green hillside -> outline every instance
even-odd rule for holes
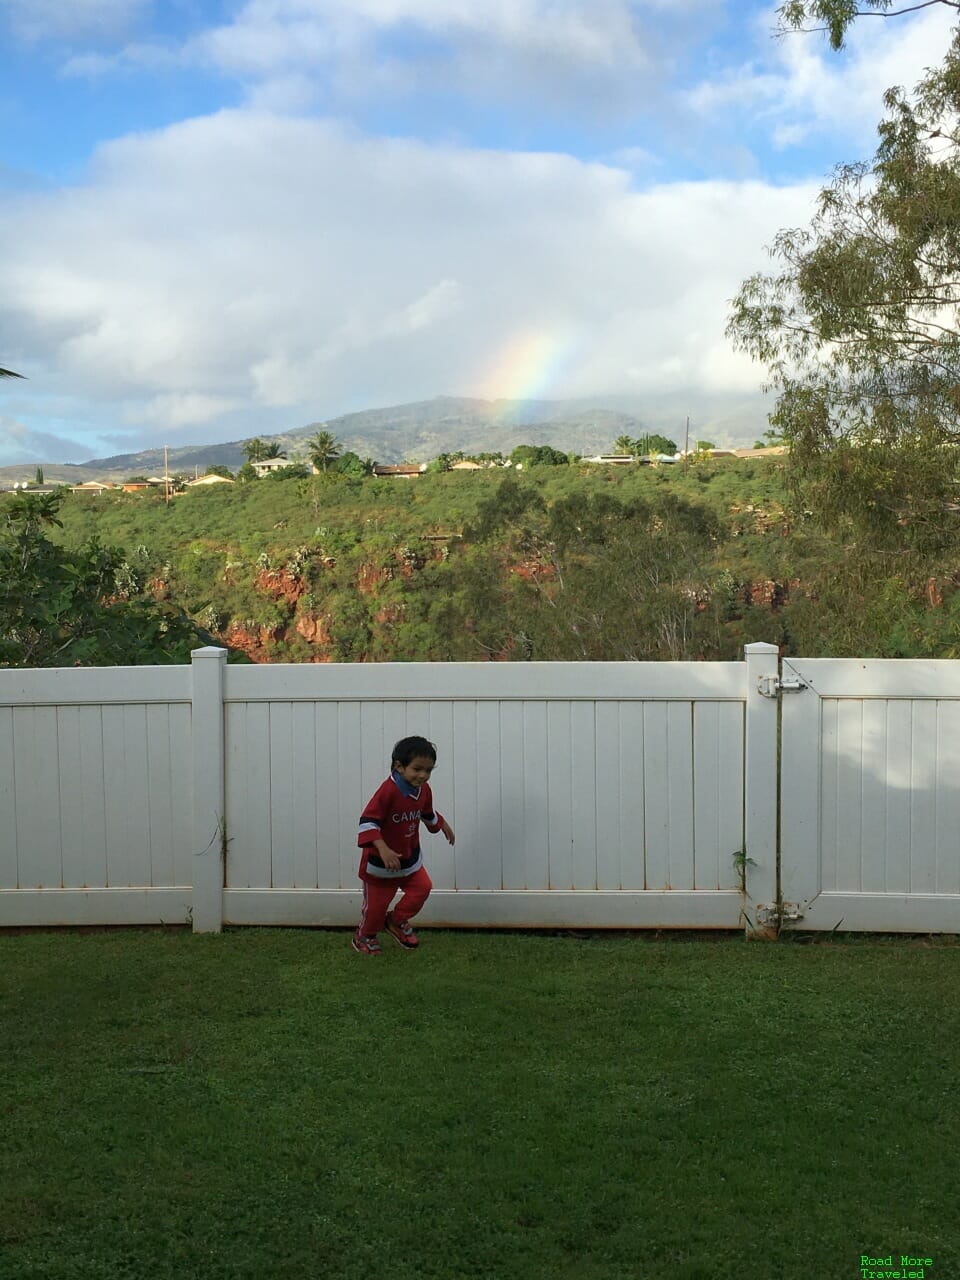
[[[778,464],[772,460],[719,460],[666,467],[535,466],[522,473],[501,470],[429,473],[414,481],[345,477],[277,478],[186,491],[167,505],[154,493],[67,496],[55,536],[73,548],[94,536],[125,549],[125,589],[176,604],[217,639],[259,661],[543,660],[730,659],[741,656],[743,643],[764,639],[806,656],[957,656],[960,601],[954,577],[956,557],[925,561],[832,544],[815,531],[812,520],[791,518]]]
[[[682,442],[683,412],[673,400],[660,397],[551,401],[529,400],[488,400],[441,396],[424,401],[361,411],[310,423],[278,434],[259,434],[263,441],[275,444],[292,459],[307,457],[306,440],[320,430],[330,431],[347,450],[382,463],[429,460],[445,453],[508,452],[521,443],[545,444],[584,455],[607,452],[621,433],[636,437],[655,431]],[[133,475],[163,475],[165,462],[163,447],[93,459],[81,464],[64,464],[38,458],[32,463],[0,467],[0,487],[31,479],[40,463],[49,482],[77,484],[90,480],[119,481]],[[760,400],[717,396],[697,409],[696,396],[686,410],[694,413],[695,435],[708,438],[719,446],[748,445],[767,429],[766,407]],[[235,470],[244,462],[243,439],[219,443],[169,447],[166,460],[171,473],[201,474],[214,464]]]

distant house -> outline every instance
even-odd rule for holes
[[[284,469],[291,464],[285,456],[281,455],[280,457],[251,462],[251,466],[259,478],[261,478],[268,473]]]
[[[217,474],[210,474],[199,477],[187,482],[185,487],[189,488],[203,486],[225,483],[233,484],[234,480],[232,478],[221,476]]]
[[[484,464],[473,461],[465,460],[461,460],[450,465],[450,470],[475,470],[484,469]]]
[[[89,481],[75,486],[71,486],[72,492],[79,493],[89,493],[98,495],[107,490],[114,490],[117,486],[108,482]]]
[[[417,478],[426,471],[427,463],[422,464],[374,465],[372,474],[377,477],[403,478],[410,479]]]
[[[638,460],[635,455],[624,455],[601,455],[593,457],[585,457],[580,460],[586,463],[623,465],[636,464]]]
[[[129,482],[123,484],[122,487],[123,492],[134,492],[149,489],[153,487],[149,482]]]
[[[785,454],[787,451],[786,446],[771,446],[749,449],[736,449],[732,451],[737,458],[749,457],[776,456]]]

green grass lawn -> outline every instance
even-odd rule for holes
[[[957,1163],[960,1146],[960,948],[954,940],[746,943],[739,938],[426,932],[418,954],[394,948],[375,960],[351,952],[346,931],[230,931],[220,936],[125,930],[112,932],[0,934],[0,1277],[69,1280],[259,1277],[572,1279],[859,1278],[861,1254],[931,1256],[927,1280],[960,1276]]]

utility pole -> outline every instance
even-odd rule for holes
[[[689,449],[689,430],[690,420],[689,415],[686,418],[684,454],[684,464],[686,467]]]
[[[170,497],[170,491],[168,467],[168,446],[164,444],[164,472],[165,496],[166,504],[169,505]]]

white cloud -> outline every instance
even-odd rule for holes
[[[54,458],[62,462],[80,462],[89,456],[89,450],[68,437],[31,429],[17,419],[0,414],[0,465],[10,465],[36,463],[37,459]]]
[[[6,14],[13,30],[19,38],[31,41],[50,40],[116,40],[125,35],[147,11],[152,0],[0,0],[0,14]]]
[[[17,257],[0,260],[0,346],[10,334],[31,354],[31,383],[96,415],[100,433],[140,423],[142,442],[201,425],[208,439],[225,438],[237,412],[284,413],[289,426],[356,408],[446,393],[561,396],[673,389],[747,388],[751,377],[722,337],[730,299],[744,276],[765,265],[762,249],[778,227],[808,220],[814,191],[804,187],[771,188],[759,182],[665,184],[637,193],[625,171],[560,155],[492,152],[366,137],[337,125],[236,110],[103,146],[86,185],[0,203],[0,241],[18,244]]]
[[[846,50],[839,54],[829,49],[824,40],[811,33],[790,33],[775,41],[769,37],[776,20],[772,9],[755,23],[757,59],[726,69],[721,76],[702,82],[686,94],[687,103],[702,117],[722,116],[732,107],[768,122],[776,145],[786,148],[816,135],[845,137],[872,151],[876,126],[883,113],[882,94],[894,84],[911,90],[927,69],[941,62],[955,24],[955,14],[938,6],[913,15],[873,21],[860,20],[850,28]]]
[[[230,411],[240,408],[243,402],[235,398],[194,392],[181,392],[160,394],[128,411],[126,417],[130,423],[142,423],[175,430],[185,426],[193,427],[213,421]]]
[[[426,91],[493,103],[535,104],[603,116],[654,101],[668,71],[671,51],[690,36],[683,13],[659,0],[417,0],[245,0],[227,21],[198,32],[176,48],[159,43],[137,42],[114,54],[80,52],[65,64],[66,74],[93,77],[115,71],[162,68],[174,62],[239,80],[246,88],[248,105],[257,109],[299,111],[319,100],[343,106],[392,98],[418,99]],[[708,14],[720,0],[703,0]]]

